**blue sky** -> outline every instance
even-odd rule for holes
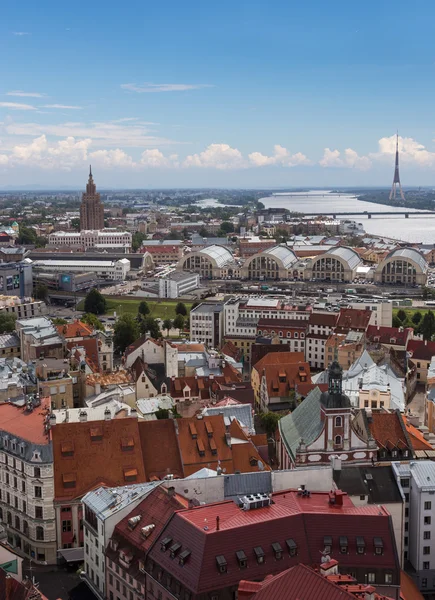
[[[402,183],[406,185],[435,185],[434,99],[435,47],[433,32],[435,5],[430,0],[391,0],[357,2],[307,0],[303,2],[266,1],[176,2],[56,2],[45,0],[39,3],[23,1],[2,6],[0,24],[0,185],[82,185],[91,161],[99,186],[139,187],[208,186],[389,185],[393,172],[395,132],[398,127],[400,135]]]

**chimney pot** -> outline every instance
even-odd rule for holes
[[[216,516],[216,530],[219,531],[220,529],[220,517],[218,516]]]

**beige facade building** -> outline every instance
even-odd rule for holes
[[[82,196],[82,202],[80,208],[80,230],[100,230],[104,228],[104,205],[101,203],[100,194],[96,192],[96,186],[94,183],[91,169],[90,167],[89,179],[86,187],[86,191]]]

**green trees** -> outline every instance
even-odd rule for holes
[[[178,302],[176,306],[175,311],[176,315],[180,315],[187,316],[187,309],[184,303],[180,302]]]
[[[226,221],[221,223],[220,228],[221,232],[225,233],[223,234],[227,234],[233,232],[234,232],[234,225],[230,222]]]
[[[422,319],[422,315],[421,313],[417,311],[412,316],[412,323],[417,326],[421,321]]]
[[[424,316],[420,325],[419,330],[422,335],[424,340],[431,340],[435,332],[435,317],[433,311],[428,311]]]
[[[52,318],[51,320],[54,325],[65,325],[69,322],[68,321],[60,317],[54,317],[56,318]]]
[[[399,311],[398,309],[397,315],[398,319],[403,323],[406,321],[407,317],[407,316],[406,312],[402,309],[400,309]]]
[[[140,325],[141,333],[143,334],[147,334],[151,337],[155,339],[161,337],[160,327],[157,320],[151,317],[147,317],[142,320]]]
[[[19,231],[17,240],[19,244],[27,245],[36,244],[37,236],[35,230],[29,227],[20,224]]]
[[[81,321],[84,323],[89,325],[95,329],[103,331],[104,329],[102,322],[98,319],[96,315],[92,313],[86,313],[81,317]]]
[[[12,333],[15,329],[15,323],[17,316],[11,313],[6,313],[2,312],[1,314],[0,312],[0,333],[4,334],[5,333]]]
[[[150,309],[147,302],[145,301],[141,301],[138,308],[138,313],[141,315],[145,316],[149,314],[150,313]]]
[[[35,299],[43,301],[46,301],[48,297],[48,288],[45,284],[39,283],[35,287],[34,291],[34,295]]]
[[[184,328],[185,320],[182,314],[177,314],[173,322],[174,329],[175,328],[181,330],[185,329]]]
[[[84,305],[84,309],[86,313],[92,313],[96,315],[100,315],[105,313],[107,309],[107,304],[106,300],[102,294],[98,290],[94,288],[87,295],[85,299]]]
[[[274,437],[278,424],[279,420],[281,419],[281,415],[275,413],[269,412],[261,414],[261,422],[266,431],[267,435]]]
[[[125,351],[126,347],[135,341],[139,336],[139,330],[138,325],[133,316],[128,314],[125,314],[118,318],[114,327],[114,336],[113,338],[115,350],[121,353]]]
[[[165,331],[166,329],[167,335],[169,334],[169,330],[172,329],[173,324],[171,320],[172,319],[166,318],[163,322],[162,326]]]
[[[133,234],[132,239],[132,248],[135,253],[140,247],[141,247],[142,243],[146,238],[146,234],[139,232],[137,232]]]

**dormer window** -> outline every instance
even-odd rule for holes
[[[216,556],[216,561],[218,569],[220,573],[226,573],[227,571],[227,562],[224,556],[225,555],[220,555]]]
[[[289,553],[290,556],[293,557],[297,555],[297,545],[294,540],[290,538],[286,540],[286,543]]]
[[[181,548],[181,544],[177,542],[175,542],[169,549],[170,553],[170,557],[171,559],[175,558],[175,557]]]
[[[339,539],[340,549],[340,553],[343,554],[347,554],[348,552],[348,538],[345,536],[341,536]]]
[[[121,441],[121,447],[122,451],[130,451],[134,450],[134,439],[131,437],[127,437],[129,438],[122,438]]]
[[[247,557],[244,551],[242,550],[238,550],[240,551],[236,551],[236,555],[240,570],[241,569],[243,569],[247,567]]]
[[[91,442],[97,442],[102,441],[103,437],[102,427],[95,427],[90,429],[90,434]]]
[[[324,539],[324,551],[326,554],[330,554],[332,550],[332,537],[330,536],[325,536]]]
[[[374,538],[374,542],[375,554],[378,555],[382,555],[383,553],[383,542],[382,538],[376,537]]]
[[[184,566],[184,565],[189,558],[191,554],[191,551],[187,549],[186,548],[179,556],[179,562],[180,566]]]
[[[168,537],[167,537],[163,539],[161,543],[161,551],[165,552],[172,541],[172,538]]]
[[[138,472],[137,469],[133,468],[125,468],[124,471],[124,480],[127,482],[133,482],[137,481]]]
[[[365,541],[363,537],[357,537],[356,539],[357,553],[360,554],[364,554],[365,552]]]
[[[74,443],[71,441],[68,441],[61,443],[61,451],[62,457],[70,457],[74,455]]]
[[[272,543],[272,548],[275,555],[275,559],[277,560],[281,560],[283,557],[283,550],[281,544],[278,542],[274,542],[276,543]]]
[[[258,546],[254,548],[254,552],[258,564],[263,564],[265,560],[265,555],[264,551],[261,546]]]

